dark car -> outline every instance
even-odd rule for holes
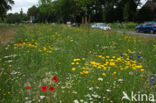
[[[148,32],[152,34],[156,33],[156,22],[146,22],[142,24],[143,25],[136,26],[136,32]]]

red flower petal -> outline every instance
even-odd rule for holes
[[[58,80],[56,76],[55,75],[52,79],[52,81],[57,82],[58,82]]]
[[[51,90],[51,92],[55,90],[55,88],[54,87],[50,87],[49,90],[50,92]]]
[[[19,40],[18,45],[22,44],[21,40],[20,42]]]
[[[47,92],[47,86],[42,86],[41,89],[42,92]]]
[[[31,86],[27,86],[26,88],[27,90],[31,89]]]

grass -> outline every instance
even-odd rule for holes
[[[75,28],[71,28],[64,25],[24,25],[17,28],[16,36],[14,38],[11,43],[9,43],[3,47],[0,51],[0,83],[1,81],[0,90],[0,102],[3,103],[72,103],[78,103],[78,101],[84,103],[128,103],[129,101],[125,100],[121,101],[123,91],[130,95],[131,91],[143,93],[152,94],[156,95],[155,93],[156,89],[156,82],[152,79],[156,78],[156,45],[156,39],[124,34],[108,32],[106,32],[99,30],[90,30]],[[55,90],[52,90],[54,86]],[[130,103],[136,103],[133,101]]]
[[[117,30],[130,31],[135,31],[135,28],[138,24],[139,26],[139,24],[132,22],[125,23],[127,22],[120,23],[116,23],[118,22],[109,24],[111,26],[112,30]]]

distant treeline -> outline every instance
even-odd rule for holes
[[[140,0],[39,0],[39,2],[38,6],[33,6],[29,8],[27,14],[23,14],[22,9],[20,13],[11,14],[7,14],[4,20],[8,23],[19,23],[25,21],[29,21],[31,16],[32,22],[37,23],[48,23],[53,22],[64,23],[68,21],[79,23],[84,22],[84,23],[91,22],[129,22],[129,21],[133,22],[137,22],[152,21],[156,20],[156,7],[152,7],[156,2],[156,0],[152,0],[148,1],[150,5],[146,5],[139,9],[137,7],[141,4]],[[152,4],[151,6],[150,4],[151,2]]]

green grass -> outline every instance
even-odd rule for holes
[[[134,31],[136,26],[139,25],[139,24],[132,22],[125,23],[127,22],[120,23],[116,23],[118,22],[109,24],[111,26],[112,30],[117,30],[130,31]]]
[[[155,85],[150,82],[151,79],[156,77],[152,77],[150,76],[156,74],[156,47],[153,47],[156,43],[155,39],[151,38],[138,37],[136,36],[117,33],[107,32],[100,30],[91,30],[75,28],[71,28],[64,25],[25,25],[18,27],[16,36],[14,38],[13,42],[7,45],[0,50],[0,103],[29,103],[30,100],[33,103],[74,103],[74,100],[83,101],[82,103],[88,102],[89,103],[130,103],[126,100],[121,101],[123,91],[130,95],[131,91],[138,93],[139,91],[144,94],[146,93],[148,94],[152,93],[156,96],[156,90]],[[41,87],[46,85],[48,88],[46,92],[42,92]],[[58,78],[58,82],[51,81],[54,75]],[[52,86],[56,89],[51,92],[48,90]],[[31,85],[31,89],[27,90],[26,87]],[[117,60],[121,57],[121,61]],[[132,60],[127,58],[132,57]],[[125,55],[122,57],[119,55]],[[139,55],[142,58],[138,58]],[[116,63],[113,65],[110,63]],[[40,96],[46,96],[43,98]],[[105,75],[101,74],[105,73]]]

